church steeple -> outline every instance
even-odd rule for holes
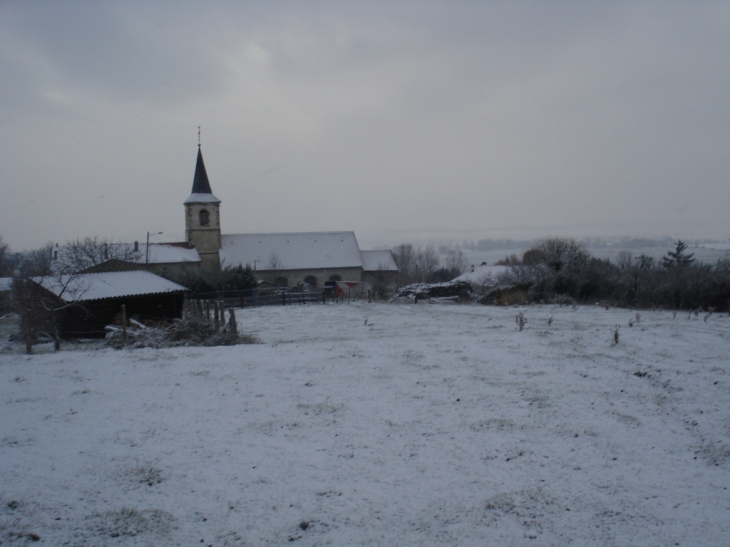
[[[184,202],[185,211],[186,237],[187,241],[195,247],[201,257],[201,274],[206,278],[214,279],[221,269],[219,251],[221,245],[220,200],[212,193],[210,185],[199,144],[193,184],[191,195]]]
[[[212,193],[204,163],[201,150],[199,145],[193,185],[192,190],[192,194],[212,194]]]

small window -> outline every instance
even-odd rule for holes
[[[341,276],[337,274],[334,274],[329,276],[329,280],[334,282],[341,281]]]
[[[203,209],[199,212],[199,218],[201,227],[202,226],[208,226],[210,223],[209,213],[207,210]]]
[[[304,282],[307,284],[312,287],[317,287],[317,279],[314,275],[309,275],[304,278]]]

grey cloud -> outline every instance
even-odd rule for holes
[[[16,3],[2,9],[2,24],[9,31],[7,40],[18,39],[12,46],[16,50],[24,50],[40,59],[44,66],[25,75],[26,85],[31,89],[61,88],[73,92],[84,90],[111,101],[147,101],[160,105],[215,93],[227,84],[227,72],[223,62],[211,50],[195,27],[195,13],[187,19],[176,17],[172,8],[167,13],[146,8],[146,4],[105,2],[39,2],[27,4]],[[24,58],[16,56],[14,60],[3,59],[3,66],[13,65],[17,72]],[[35,80],[34,86],[27,80]]]
[[[191,183],[196,125],[203,125],[204,150],[213,188],[225,203],[227,231],[353,229],[374,233],[490,233],[507,227],[622,226],[712,226],[713,235],[730,230],[721,213],[730,198],[728,163],[730,112],[730,8],[724,2],[334,2],[234,2],[4,3],[0,9],[0,91],[2,114],[0,160],[15,180],[32,181],[39,194],[50,181],[75,181],[75,202],[60,192],[52,201],[70,210],[88,194],[129,208],[109,214],[108,236],[125,237],[130,225],[147,226],[153,214],[166,233],[179,228],[178,194],[182,200]],[[11,243],[28,216],[7,201],[0,203],[0,218],[12,218],[0,230]],[[322,206],[321,196],[348,196],[343,205]],[[86,218],[71,223],[93,234],[95,223]],[[675,213],[690,194],[692,207]],[[55,233],[50,223],[42,233]]]

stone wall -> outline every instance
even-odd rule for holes
[[[306,278],[310,276],[316,278],[316,287],[324,287],[326,281],[329,281],[332,276],[339,276],[339,280],[344,281],[355,281],[360,282],[362,279],[362,268],[358,267],[350,268],[309,269],[297,270],[258,270],[255,273],[258,278],[276,285],[276,278],[287,278],[287,286],[294,287],[300,283],[304,283]]]

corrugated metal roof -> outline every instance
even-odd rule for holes
[[[310,232],[304,233],[245,234],[222,235],[221,261],[224,266],[250,265],[258,270],[271,270],[271,256],[277,257],[280,264],[277,269],[286,270],[362,267],[363,262],[354,232]]]
[[[81,274],[74,276],[35,278],[33,280],[66,302],[75,302],[99,300],[112,298],[181,292],[188,289],[150,272],[141,271],[134,271]]]
[[[369,250],[367,251],[361,251],[361,254],[364,266],[363,267],[363,271],[399,271],[392,253],[390,250]]]

